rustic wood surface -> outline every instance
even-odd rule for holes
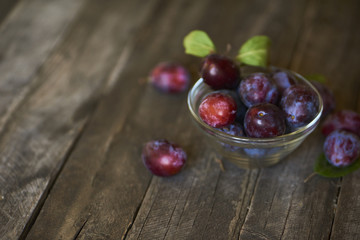
[[[220,1],[210,0],[150,0],[106,0],[25,0],[11,1],[0,1],[0,239],[258,239],[360,239],[360,170],[342,178],[328,179],[316,176],[304,184],[304,179],[311,174],[314,161],[322,150],[323,137],[318,130],[311,134],[298,149],[278,165],[264,169],[244,170],[224,160],[225,171],[221,170],[211,147],[207,145],[204,137],[191,121],[186,104],[186,94],[168,95],[155,90],[145,82],[150,70],[159,62],[169,60],[181,63],[191,70],[194,82],[198,77],[199,59],[184,54],[182,39],[190,30],[199,29],[207,31],[221,52],[225,52],[227,44],[233,46],[228,55],[235,55],[240,44],[253,35],[266,34],[273,40],[271,63],[305,74],[320,73],[325,75],[336,96],[338,109],[350,109],[360,112],[360,33],[357,28],[360,21],[360,2],[356,0],[309,0],[305,1],[267,0]],[[183,146],[189,157],[186,167],[180,174],[170,178],[154,177],[144,168],[140,156],[144,142],[157,138],[166,138]]]

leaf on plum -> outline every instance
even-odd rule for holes
[[[360,168],[360,160],[359,158],[356,162],[349,166],[345,167],[336,167],[330,164],[327,160],[323,152],[318,158],[315,163],[314,167],[314,171],[318,174],[324,177],[331,178],[335,178],[344,176]]]
[[[208,35],[203,31],[197,30],[193,30],[195,31],[191,31],[188,35],[186,35],[184,39],[183,44],[184,45],[186,54],[188,54],[200,57],[204,57],[210,54],[211,53],[215,53],[216,50],[214,45],[212,41]]]
[[[303,76],[308,80],[312,81],[316,81],[324,84],[326,83],[326,79],[324,75],[318,74],[311,74]]]
[[[266,67],[268,63],[269,53],[270,48],[271,44],[271,40],[266,36],[264,36],[258,35],[260,36],[255,36],[246,41],[241,47],[236,58],[238,62],[245,64],[253,66],[257,66]]]

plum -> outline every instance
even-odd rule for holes
[[[317,94],[310,87],[303,85],[293,85],[286,89],[281,99],[280,103],[281,109],[285,112],[286,116],[286,121],[289,128],[292,131],[307,124],[313,120],[318,113],[319,103],[319,99]]]
[[[280,93],[282,93],[288,88],[296,84],[296,80],[294,76],[290,75],[288,72],[280,70],[279,70],[272,73],[272,78],[277,86],[279,90]]]
[[[335,109],[335,99],[333,94],[328,87],[327,87],[323,84],[317,81],[312,81],[311,83],[313,84],[320,94],[322,98],[323,102],[323,111],[322,115],[323,119],[325,117]]]
[[[245,136],[243,128],[241,124],[237,122],[235,122],[223,128],[219,128],[219,130],[233,136],[240,137]],[[241,149],[241,147],[228,144],[227,143],[219,142],[222,146],[224,146],[227,150],[232,151],[236,151],[240,149]]]
[[[213,90],[224,89],[233,89],[237,87],[240,81],[240,71],[237,65],[230,59],[222,55],[216,54],[211,54],[206,57],[202,65],[201,72],[201,76],[206,84],[210,86]]]
[[[165,177],[174,175],[181,171],[187,159],[187,156],[184,150],[179,146],[164,139],[157,140],[151,141],[146,143],[143,149],[142,156],[143,162],[149,171],[155,175]]]
[[[358,136],[350,132],[342,130],[335,130],[329,135],[327,137],[324,143],[324,153],[327,159],[330,164],[336,167],[345,167],[350,165],[354,163],[359,158],[360,154],[360,140]]]
[[[351,110],[342,110],[328,116],[325,120],[322,126],[322,133],[326,136],[328,135],[335,130],[346,130],[352,132],[356,134],[360,137],[360,114],[357,113]]]
[[[253,73],[248,76],[242,80],[238,89],[238,92],[243,103],[248,107],[250,107],[256,104],[263,103],[269,103],[276,104],[278,99],[279,93],[276,85],[273,81],[267,74],[261,73]]]
[[[236,115],[236,110],[237,108],[235,100],[229,95],[221,93],[216,92],[206,95],[201,102],[199,108],[199,115],[202,120],[211,127],[218,128],[224,127],[234,122]]]
[[[264,103],[255,105],[248,109],[245,116],[244,123],[244,128],[247,136],[257,138],[266,138],[278,136],[284,134],[286,130],[285,117],[283,111],[275,105],[268,103]]]
[[[163,62],[154,67],[150,74],[149,81],[153,86],[161,91],[168,93],[179,93],[184,91],[188,88],[190,80],[190,75],[188,71],[184,67],[179,64],[168,62]]]

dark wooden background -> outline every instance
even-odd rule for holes
[[[314,0],[300,1],[278,0],[197,0],[121,0],[0,0],[0,239],[254,239],[360,239],[360,171],[338,179],[327,179],[317,176],[304,184],[304,179],[311,174],[314,161],[322,150],[323,138],[318,129],[292,154],[279,164],[267,169],[244,170],[224,161],[225,171],[220,170],[214,153],[190,119],[186,104],[186,93],[172,96],[160,93],[146,83],[148,72],[160,61],[172,60],[183,64],[191,70],[196,81],[200,60],[184,54],[182,39],[191,29],[207,30],[220,51],[225,52],[227,43],[233,45],[229,55],[234,56],[242,43],[252,35],[265,34],[273,39],[271,63],[303,74],[320,73],[325,75],[336,96],[338,109],[350,109],[360,112],[360,0]],[[189,155],[188,164],[179,175],[169,178],[154,177],[144,168],[140,156],[143,142],[158,138],[166,138],[183,146]]]

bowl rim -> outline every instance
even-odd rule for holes
[[[194,108],[195,104],[195,98],[196,94],[200,87],[206,86],[201,77],[192,87],[188,93],[187,102],[188,108],[193,118],[206,132],[214,137],[219,138],[228,142],[232,142],[244,144],[265,144],[286,142],[305,136],[313,130],[317,125],[321,117],[323,110],[323,101],[321,96],[317,89],[306,79],[301,75],[291,70],[276,67],[276,68],[290,73],[294,75],[305,83],[317,94],[319,101],[319,110],[313,120],[306,125],[292,132],[278,136],[269,138],[253,138],[244,136],[242,137],[231,135],[221,131],[208,125],[204,122],[201,119],[197,114]]]

